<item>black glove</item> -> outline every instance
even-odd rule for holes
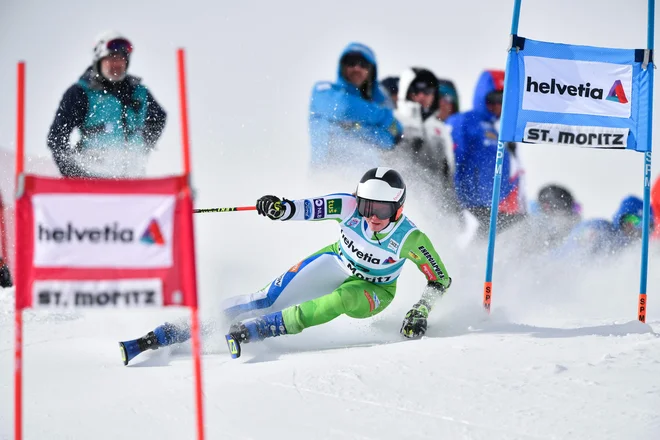
[[[427,306],[421,302],[414,305],[412,309],[406,314],[401,328],[400,333],[407,338],[413,338],[424,335],[427,329],[427,321],[429,310]]]
[[[279,220],[284,215],[285,211],[285,207],[282,202],[278,197],[271,195],[267,195],[258,199],[256,203],[256,208],[259,215],[266,216],[273,220]]]

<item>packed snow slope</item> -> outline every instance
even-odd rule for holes
[[[486,251],[483,242],[461,252],[455,246],[457,223],[424,200],[411,174],[406,213],[432,238],[453,279],[453,287],[432,312],[427,337],[414,341],[402,340],[398,332],[405,312],[419,297],[425,279],[411,267],[405,267],[394,303],[377,318],[359,321],[343,318],[296,335],[245,345],[242,358],[231,361],[223,344],[218,302],[221,298],[258,289],[305,256],[338,238],[336,223],[279,223],[246,212],[196,216],[198,276],[202,317],[218,330],[204,338],[203,378],[207,438],[252,439],[353,438],[357,439],[432,438],[463,439],[610,439],[660,438],[660,300],[657,245],[651,249],[647,325],[636,321],[640,249],[632,249],[616,259],[576,264],[520,254],[518,246],[525,237],[503,234],[497,241],[492,315],[486,315],[480,306]],[[29,155],[49,157],[44,142],[60,97],[89,64],[95,35],[108,28],[118,28],[133,40],[135,48],[129,72],[142,77],[169,114],[168,125],[149,169],[151,176],[181,172],[180,133],[174,50],[182,45],[187,51],[194,180],[198,207],[246,205],[265,193],[294,198],[351,190],[364,170],[348,169],[325,175],[308,173],[306,111],[313,82],[334,78],[338,54],[349,40],[370,44],[378,56],[380,76],[393,75],[412,65],[424,66],[458,82],[462,108],[469,109],[474,85],[482,68],[504,68],[513,1],[430,2],[407,8],[396,2],[336,2],[321,11],[313,3],[289,0],[256,4],[203,1],[116,2],[84,1],[48,2],[4,0],[0,5],[0,96],[9,97],[0,103],[0,145],[11,151],[15,146],[15,60],[27,61],[27,148]],[[193,376],[189,345],[148,353],[126,368],[121,362],[116,341],[140,336],[164,321],[188,317],[186,310],[173,309],[155,312],[24,313],[24,438],[34,439],[194,438]],[[588,216],[610,216],[627,193],[641,195],[642,156],[633,152],[614,152],[522,145],[521,150],[530,198],[545,183],[558,182],[570,186]],[[645,1],[543,0],[523,3],[520,34],[534,39],[616,47],[645,47]],[[0,290],[0,439],[13,438],[13,289]],[[13,180],[3,163],[0,184],[5,195]]]

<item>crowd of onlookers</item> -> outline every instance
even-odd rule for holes
[[[463,227],[464,244],[486,237],[489,229],[499,124],[502,106],[505,73],[501,70],[487,70],[481,73],[476,85],[471,110],[462,109],[455,84],[450,79],[438,78],[430,69],[415,67],[406,69],[398,75],[379,79],[376,57],[371,48],[361,43],[351,43],[339,55],[336,81],[317,81],[312,91],[309,113],[309,128],[311,144],[311,165],[316,168],[331,169],[348,165],[366,168],[383,165],[395,167],[423,182],[423,189],[432,196],[439,213],[457,215]],[[515,225],[525,224],[533,229],[538,245],[559,255],[578,253],[589,254],[611,254],[637,241],[642,233],[643,201],[638,197],[626,194],[611,219],[583,219],[580,207],[569,188],[549,182],[531,201],[526,197],[523,179],[524,174],[515,143],[506,143],[504,150],[502,180],[497,220],[497,231],[505,231]],[[656,215],[660,214],[660,178],[654,189],[651,229],[658,223]]]

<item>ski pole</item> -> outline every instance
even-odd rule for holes
[[[231,207],[217,208],[195,209],[194,208],[193,213],[211,213],[226,212],[243,211],[256,210],[256,206],[243,206],[241,207]]]

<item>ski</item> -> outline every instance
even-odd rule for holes
[[[241,354],[241,348],[240,343],[230,334],[225,335],[225,336],[229,351],[232,358],[233,359],[239,358]]]

